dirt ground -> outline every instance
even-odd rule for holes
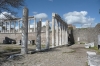
[[[84,44],[74,44],[74,45],[67,47],[68,46],[59,47],[52,49],[48,50],[50,51],[43,52],[39,52],[31,54],[28,54],[20,57],[20,59],[17,58],[17,61],[16,59],[0,62],[2,63],[1,66],[87,66],[87,56],[86,52],[89,51],[93,51],[95,50],[86,49],[84,48]],[[2,46],[5,47],[3,44]],[[21,47],[19,46],[18,46],[16,47]],[[32,45],[31,48],[33,48]],[[0,46],[1,47],[1,44]]]

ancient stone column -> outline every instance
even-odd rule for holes
[[[62,22],[60,22],[60,42],[59,44],[61,47],[62,43]]]
[[[64,22],[63,29],[63,45],[65,45],[65,35],[66,37],[65,32],[65,24]]]
[[[64,45],[64,24],[62,22],[62,45]]]
[[[11,22],[9,22],[9,33],[11,33]]]
[[[28,32],[30,32],[30,20],[28,20]]]
[[[18,32],[20,32],[20,21],[18,21]]]
[[[5,22],[5,34],[7,31],[7,22]]]
[[[36,18],[34,18],[34,32],[36,32]]]
[[[40,19],[41,23],[41,32],[42,30],[42,18]]]
[[[52,47],[56,46],[55,45],[55,13],[52,13]]]
[[[41,22],[40,20],[37,24],[37,31],[36,44],[36,51],[40,51],[41,49]]]
[[[3,33],[5,33],[5,28],[3,24]],[[5,22],[2,23],[5,24]]]
[[[56,21],[56,46],[60,45],[59,44],[59,22]]]
[[[21,54],[27,54],[28,52],[27,46],[28,40],[28,8],[24,7],[23,12],[22,27],[22,42],[21,46],[22,44],[21,50]]]
[[[65,43],[66,42],[65,44],[67,45],[68,43],[68,34],[67,25],[65,29],[66,36],[65,40],[66,39]]]
[[[3,21],[1,24],[2,26],[1,33],[3,33]]]
[[[15,26],[16,28],[16,22],[14,22],[14,34],[16,31]]]
[[[49,21],[47,19],[46,24],[46,49],[49,49],[50,42],[50,38],[49,27]]]
[[[40,19],[41,23],[41,28],[42,28],[42,18]],[[41,30],[42,30],[42,29],[41,29]]]
[[[67,42],[66,37],[67,39],[66,30],[66,24],[65,22],[64,29],[64,36],[65,34],[64,38],[65,40],[64,41],[65,46],[66,44],[66,40]]]

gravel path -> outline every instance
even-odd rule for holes
[[[87,49],[85,49],[83,44],[75,44],[75,45],[68,47],[60,47],[53,49],[49,50],[51,51],[45,52],[40,52],[32,54],[25,55],[25,57],[23,59],[14,61],[9,61],[8,63],[8,61],[2,64],[2,66],[86,66],[87,58],[87,57],[86,53]]]

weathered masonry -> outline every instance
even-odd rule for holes
[[[21,47],[22,45],[21,52],[23,54],[27,54],[28,52],[28,41],[31,40],[35,40],[36,47],[36,51],[41,51],[41,44],[45,44],[45,49],[50,49],[48,48],[53,47],[51,48],[64,45],[67,45],[68,43],[68,27],[67,23],[63,20],[61,18],[58,14],[54,13],[52,13],[52,23],[51,25],[50,21],[46,20],[45,24],[46,24],[45,30],[43,33],[42,28],[42,20],[44,19],[39,19],[39,20],[37,19],[33,16],[29,17],[28,15],[28,11],[29,12],[27,8],[25,7],[23,10],[23,17],[21,18],[15,18],[11,19],[1,20],[2,21],[1,24],[2,28],[0,34],[1,38],[0,36],[0,43],[3,43],[3,39],[4,41],[6,36],[7,37],[11,39],[13,39],[18,43],[19,40],[21,40]],[[30,24],[33,25],[35,26],[32,28],[30,28]],[[9,42],[10,40],[8,39],[5,41]],[[18,29],[16,29],[16,26],[18,26]],[[51,26],[51,31],[50,29]],[[32,22],[34,23],[31,23]]]
[[[52,47],[61,45],[65,45],[68,44],[68,26],[66,22],[64,22],[58,14],[52,13]],[[55,34],[56,36],[56,41],[55,38]],[[55,32],[55,28],[56,26],[56,30]],[[55,26],[55,24],[56,24],[56,25]],[[56,43],[56,44],[55,45],[55,43]]]
[[[95,46],[98,46],[100,44],[99,40],[100,30],[100,23],[98,23],[95,27],[87,28],[77,28],[73,30],[74,39],[77,44],[77,42],[84,43],[94,43]]]

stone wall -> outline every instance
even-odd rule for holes
[[[98,45],[98,35],[100,35],[100,23],[96,25],[94,29],[94,37],[95,39],[94,38],[95,45]]]
[[[79,37],[79,41],[82,43],[87,43],[94,42],[96,47],[98,44],[98,35],[100,35],[100,23],[98,24],[93,28],[77,28],[73,30],[73,34],[75,43],[79,42],[78,41],[78,37]],[[3,43],[3,39],[4,41],[5,37],[8,37],[17,41],[17,43],[20,39],[21,41],[21,33],[15,33],[17,34],[11,33],[0,33],[0,43]],[[28,40],[36,40],[36,35],[33,31],[32,33],[29,33],[28,36]],[[45,44],[46,42],[46,33],[44,32],[41,33],[41,39],[42,37],[41,42],[41,44]],[[50,45],[51,43],[52,37],[51,34],[52,34],[50,31]],[[55,37],[55,39],[56,39],[56,38]],[[55,40],[55,42],[56,42],[56,41]]]
[[[73,30],[74,39],[77,44],[78,40],[79,37],[79,41],[82,42],[87,42],[89,40],[87,38],[88,34],[88,30],[87,29],[83,29],[77,28]]]
[[[98,44],[98,35],[100,35],[100,23],[99,23],[93,28],[77,28],[73,30],[74,39],[76,43],[78,42],[78,38],[79,36],[79,41],[82,43],[87,43],[94,42],[95,46],[99,45]]]
[[[0,33],[0,43],[3,43],[3,40],[5,40],[5,36],[6,37],[16,40],[17,42],[22,39],[21,36],[22,36],[21,33],[15,33],[17,34],[11,33]],[[28,40],[36,40],[36,34],[34,33],[28,33]],[[44,32],[41,33],[41,39],[42,37],[41,41],[43,45],[44,44],[46,43],[46,33]],[[50,34],[50,45],[51,43],[51,32]]]

